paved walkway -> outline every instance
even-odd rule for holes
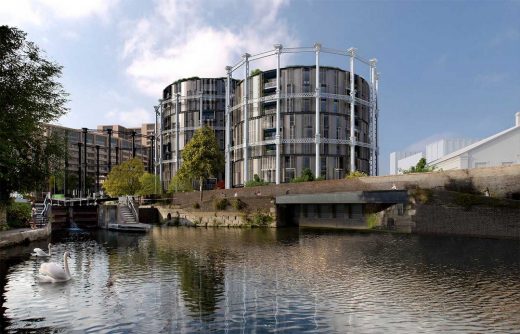
[[[0,231],[0,248],[13,246],[21,243],[34,241],[37,240],[46,239],[50,234],[50,228],[45,227],[41,228],[34,229],[27,228],[13,229],[5,231]]]

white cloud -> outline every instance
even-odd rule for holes
[[[179,78],[193,76],[209,77],[225,76],[225,66],[237,63],[240,59],[240,55],[246,52],[253,54],[273,48],[273,44],[279,43],[291,45],[297,44],[296,39],[284,20],[280,18],[281,8],[287,4],[287,0],[270,0],[251,2],[231,0],[220,6],[210,1],[195,0],[190,2],[178,0],[160,0],[151,15],[129,25],[125,29],[127,35],[122,52],[123,59],[129,62],[126,71],[140,91],[151,96],[160,96],[162,90],[166,85]],[[218,18],[231,21],[225,23],[235,28],[224,28],[218,25],[214,18]],[[261,67],[265,62],[250,65],[252,68]],[[241,12],[236,12],[236,8],[242,8]]]
[[[25,24],[40,25],[54,19],[75,20],[95,16],[106,19],[110,11],[120,0],[93,0],[81,1],[59,0],[3,0],[0,9],[0,22],[11,25],[18,26],[22,26]]]
[[[151,112],[146,110],[143,108],[135,108],[129,111],[113,110],[105,114],[105,118],[109,124],[124,124],[125,127],[136,127],[140,126],[144,123],[150,123],[154,122],[153,116]]]

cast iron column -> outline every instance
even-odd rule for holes
[[[281,91],[280,86],[280,57],[282,46],[281,44],[274,45],[277,58],[276,81],[276,130],[275,141],[276,145],[275,176],[275,183],[280,185],[281,173],[281,146],[280,123],[280,95]]]
[[[82,128],[83,132],[84,140],[84,148],[83,146],[84,154],[84,165],[83,176],[84,174],[83,183],[83,188],[82,190],[84,195],[86,195],[87,172],[88,165],[87,158],[87,133],[88,129],[86,128]]]
[[[175,117],[175,153],[176,161],[175,159],[176,172],[176,174],[180,167],[180,160],[181,158],[179,153],[180,147],[179,139],[180,137],[180,125],[179,123],[181,107],[180,100],[180,93],[177,92],[176,95]]]
[[[95,146],[96,152],[96,191],[98,194],[100,189],[99,174],[99,152],[100,146],[98,145]]]
[[[82,196],[82,154],[81,150],[82,146],[82,143],[80,142],[77,143],[78,147],[78,194],[81,199]]]
[[[250,54],[246,53],[242,56],[245,60],[245,75],[244,84],[243,107],[243,122],[243,159],[243,184],[244,186],[249,179],[248,175],[249,167],[249,156],[248,151],[249,147],[249,115],[248,117],[249,89],[248,81],[249,73],[249,60]]]
[[[112,165],[111,164],[111,152],[112,134],[112,129],[107,129],[108,137],[108,172],[110,173]]]
[[[232,68],[231,66],[226,66],[227,78],[226,84],[225,107],[225,188],[229,190],[232,186],[231,165],[231,120],[230,99],[230,95]]]
[[[315,176],[316,178],[321,176],[321,170],[320,147],[320,111],[320,107],[321,103],[320,98],[321,87],[320,82],[320,78],[319,57],[321,48],[321,44],[317,43],[314,46],[315,50],[316,58],[315,80],[316,78],[315,88],[315,92],[316,96],[315,101]]]
[[[135,139],[136,132],[134,131],[133,130],[131,134],[132,138],[132,158],[135,158],[136,154]]]
[[[352,173],[356,170],[355,161],[355,147],[356,143],[355,130],[355,102],[356,94],[354,80],[355,80],[354,69],[354,64],[356,48],[350,48],[346,51],[348,51],[350,58],[350,119],[350,173]]]

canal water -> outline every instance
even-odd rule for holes
[[[308,232],[291,229],[247,229],[155,228],[147,235],[99,231],[88,233],[74,233],[53,238],[54,252],[50,261],[61,262],[64,251],[71,252],[70,268],[73,278],[70,282],[55,284],[39,284],[36,279],[40,264],[48,260],[30,257],[30,250],[35,247],[47,247],[45,242],[0,251],[0,332],[185,333],[197,332],[234,333],[263,333],[274,332],[297,333],[361,333],[520,332],[520,243],[515,241],[475,239],[421,237],[404,235],[327,232]]]

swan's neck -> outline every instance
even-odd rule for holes
[[[49,243],[48,248],[48,254],[50,257],[51,253],[51,246]]]
[[[67,276],[70,277],[69,267],[68,266],[68,262],[67,255],[64,255],[64,269]]]

